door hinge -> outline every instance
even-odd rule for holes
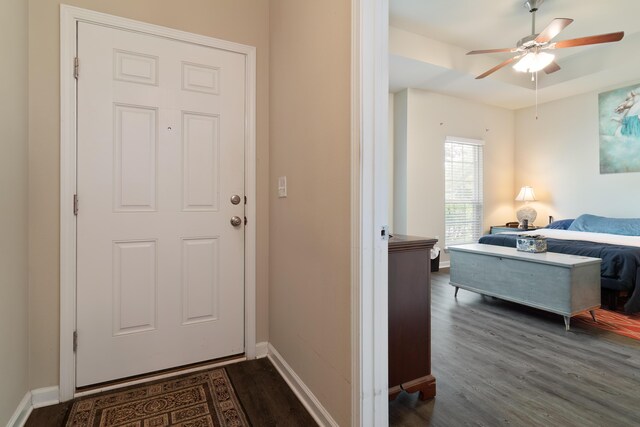
[[[78,333],[79,332],[75,331],[73,333],[73,351],[74,353],[77,352],[78,340]]]
[[[74,78],[77,79],[78,79],[79,75],[79,59],[80,58],[76,57],[74,59]]]
[[[73,199],[73,212],[76,217],[78,214],[78,198],[77,194],[74,194]]]
[[[247,196],[244,196],[244,203],[246,206],[247,202]]]
[[[248,221],[246,215],[244,218],[244,225],[246,226]]]

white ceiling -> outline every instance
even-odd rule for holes
[[[482,80],[475,80],[476,76],[506,59],[511,54],[464,55],[468,50],[515,47],[517,40],[531,33],[531,15],[524,6],[523,0],[390,0],[390,91],[395,92],[408,87],[428,90],[512,109],[526,107],[535,104],[535,86],[529,74],[516,72],[509,65]],[[625,31],[625,37],[621,42],[556,50],[556,60],[563,69],[548,76],[540,72],[538,98],[542,102],[591,91],[605,89],[625,83],[636,83],[640,78],[640,0],[546,0],[536,15],[536,32],[541,31],[553,18],[571,18],[575,20],[554,41],[619,31]]]

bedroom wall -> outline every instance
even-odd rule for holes
[[[0,248],[0,425],[5,426],[28,390],[28,320],[27,289],[28,282],[27,259],[27,181],[27,66],[27,3],[22,0],[5,0],[0,15],[0,40],[4,60],[0,72],[0,115],[2,134],[2,154],[0,158]]]
[[[393,193],[388,202],[393,205],[393,210],[391,230],[392,233],[405,234],[408,232],[407,221],[407,162],[408,108],[409,90],[404,90],[393,95],[393,125],[389,124],[389,128],[393,130],[393,152],[392,156],[393,160],[393,178],[388,186],[393,189]]]
[[[30,0],[29,5],[29,199],[30,208],[28,221],[30,233],[29,247],[30,283],[29,301],[30,307],[30,389],[58,385],[59,357],[59,95],[59,0]],[[63,0],[67,4],[250,45],[257,47],[257,250],[257,342],[268,340],[268,178],[268,123],[269,119],[268,98],[269,20],[268,0],[192,0],[187,3],[170,0]]]
[[[584,213],[617,217],[640,217],[640,205],[636,202],[640,197],[640,173],[600,174],[599,163],[599,130],[598,93],[617,88],[612,87],[543,104],[538,107],[539,117],[536,121],[534,107],[516,111],[516,134],[515,181],[517,189],[526,184],[533,187],[538,200],[531,205],[539,212],[535,224],[543,225],[548,222],[548,215],[553,215],[556,219],[573,218]],[[616,87],[623,87],[638,82],[633,80]],[[516,209],[521,206],[516,201]]]
[[[395,110],[394,124],[395,128],[394,229],[397,233],[436,237],[440,239],[439,246],[444,247],[444,142],[447,135],[484,140],[484,229],[488,232],[490,226],[502,224],[514,220],[513,201],[516,194],[514,186],[514,165],[515,113],[510,110],[416,89],[408,89],[396,94],[394,98]],[[448,253],[441,256],[441,262],[448,262]]]
[[[389,119],[388,134],[388,150],[387,154],[388,158],[388,165],[387,163],[389,177],[388,188],[388,219],[389,233],[393,233],[394,215],[394,147],[394,140],[395,142],[394,133],[394,94],[390,92],[389,96],[388,115]]]
[[[271,44],[270,69],[270,225],[269,340],[340,426],[349,426],[351,417],[350,254],[350,79],[351,30],[350,1],[330,0],[321,2],[290,0],[271,0],[270,5]],[[278,198],[277,181],[279,176],[287,176],[288,194],[287,198]]]

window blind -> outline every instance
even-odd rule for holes
[[[447,137],[445,143],[445,247],[453,245],[469,243],[476,243],[482,234],[483,212],[483,141],[452,137]]]

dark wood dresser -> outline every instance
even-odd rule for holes
[[[389,399],[393,400],[403,390],[411,393],[419,391],[421,400],[433,398],[436,393],[436,380],[431,374],[431,326],[430,251],[437,241],[437,239],[394,234],[390,239],[388,247],[389,257],[388,267],[389,317]]]

